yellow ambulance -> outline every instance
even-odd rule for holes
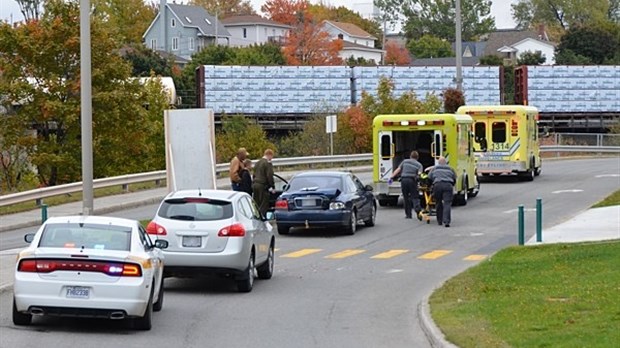
[[[487,175],[516,174],[521,180],[532,181],[534,177],[540,174],[542,163],[540,155],[538,125],[539,112],[536,107],[519,105],[495,105],[493,106],[463,106],[458,109],[457,113],[471,116],[474,121],[474,132],[475,140],[474,147],[478,163],[478,174]]]

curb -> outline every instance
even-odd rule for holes
[[[429,297],[425,296],[418,304],[417,309],[418,315],[418,319],[421,327],[428,341],[433,348],[457,348],[459,347],[447,341],[444,334],[436,325],[433,320],[430,312]]]

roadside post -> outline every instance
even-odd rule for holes
[[[46,204],[41,204],[41,222],[42,224],[47,220],[48,216],[48,205]]]
[[[326,116],[326,133],[328,133],[330,137],[330,156],[333,156],[333,135],[337,130],[337,115],[330,115]]]
[[[523,206],[522,204],[518,206],[518,241],[519,245],[524,245],[525,236],[524,233],[524,204]]]
[[[540,243],[541,241],[542,243],[542,198],[537,198],[536,201],[536,242]]]

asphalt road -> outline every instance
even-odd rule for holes
[[[544,164],[543,174],[530,184],[506,178],[482,183],[481,194],[466,206],[453,208],[453,222],[450,228],[404,219],[402,208],[379,208],[376,227],[360,228],[355,236],[342,236],[326,230],[295,231],[289,236],[278,236],[274,279],[257,282],[250,294],[237,294],[233,283],[225,279],[213,278],[198,280],[166,279],[166,302],[162,312],[155,313],[153,331],[137,332],[127,329],[123,322],[46,318],[35,318],[34,325],[26,328],[14,327],[10,319],[12,292],[0,294],[0,346],[5,347],[40,347],[42,342],[51,347],[88,345],[134,347],[297,347],[429,347],[418,323],[416,305],[442,282],[505,246],[517,244],[517,223],[516,208],[520,203],[526,206],[527,237],[534,235],[535,201],[538,196],[543,199],[543,226],[549,227],[565,220],[587,208],[620,186],[619,178],[603,174],[620,174],[620,161],[615,159],[604,159],[550,161]],[[113,214],[140,219],[149,218],[156,207],[146,207]],[[2,233],[2,247],[8,240],[22,238],[23,230]],[[350,249],[349,255],[339,258],[337,253]],[[363,174],[361,179],[369,182],[369,175]]]

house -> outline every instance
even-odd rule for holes
[[[514,64],[521,54],[527,51],[534,52],[540,51],[546,58],[544,65],[553,65],[555,62],[554,58],[555,54],[555,45],[549,41],[543,27],[539,29],[539,33],[532,31],[524,31],[513,29],[505,29],[490,33],[484,51],[485,55],[496,55],[502,57],[506,61]]]
[[[467,57],[481,57],[485,55],[485,49],[488,41],[476,41],[478,42],[471,41],[467,41],[462,43],[462,57],[466,58]],[[456,43],[453,42],[451,45],[454,52],[456,52]]]
[[[268,42],[272,42],[282,44],[291,27],[262,17],[257,15],[245,15],[241,16],[234,16],[226,18],[221,21],[230,34],[230,46],[248,46],[254,44],[263,44]]]
[[[374,48],[377,38],[355,25],[350,23],[339,22],[328,20],[323,21],[323,30],[327,32],[333,39],[339,39],[343,40],[343,48],[340,53],[340,57],[344,60],[346,60],[353,56],[355,58],[363,58],[368,61],[373,61],[377,63],[381,63],[384,50]]]
[[[184,59],[191,59],[192,55],[208,45],[224,43],[228,44],[231,35],[218,18],[211,15],[204,8],[197,6],[183,5],[174,3],[170,4],[165,0],[161,0],[159,12],[143,36],[144,44],[153,50],[167,52]]]

